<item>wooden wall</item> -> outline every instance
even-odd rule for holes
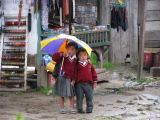
[[[110,47],[108,52],[109,58],[108,57],[109,62],[120,63],[125,63],[125,59],[127,54],[130,54],[130,57],[131,65],[137,65],[138,63],[138,28],[137,24],[138,6],[138,0],[123,0],[127,5],[129,17],[128,19],[129,27],[127,31],[125,32],[122,30],[121,29],[118,33],[116,29],[112,29],[111,32],[111,38],[112,44]],[[151,51],[156,52],[160,51],[160,0],[147,0],[146,13],[146,19],[145,38],[145,51]],[[110,24],[110,2],[118,1],[116,0],[102,0],[102,7],[101,9],[102,13],[101,24],[103,25]]]
[[[145,37],[145,50],[148,51],[152,51],[154,52],[156,50],[160,51],[160,0],[148,0],[147,3],[146,18],[146,22]]]
[[[109,58],[108,57],[109,62],[120,63],[125,63],[126,55],[129,54],[130,56],[132,66],[133,65],[137,65],[138,61],[138,31],[137,22],[138,4],[138,0],[126,0],[127,7],[129,16],[128,15],[128,20],[129,26],[127,31],[125,33],[121,28],[119,32],[118,33],[116,29],[112,29],[111,32],[111,38],[112,44],[110,47],[108,52]],[[117,1],[115,0],[102,0],[102,25],[110,24],[110,2]]]

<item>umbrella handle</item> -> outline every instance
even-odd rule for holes
[[[60,76],[64,76],[65,72],[62,71],[62,69],[60,69]]]

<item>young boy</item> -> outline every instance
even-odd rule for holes
[[[78,61],[77,61],[75,73],[73,77],[73,81],[75,82],[76,98],[76,106],[78,111],[76,112],[81,113],[85,113],[85,111],[83,111],[83,101],[85,95],[86,101],[86,105],[87,103],[86,109],[86,113],[92,113],[93,107],[93,87],[94,89],[97,85],[97,74],[93,66],[88,60],[88,54],[85,48],[80,48],[77,53]]]

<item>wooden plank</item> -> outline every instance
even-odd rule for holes
[[[41,70],[40,73],[41,71],[40,76],[41,76],[40,80],[41,82],[40,83],[40,87],[44,87],[47,88],[47,71],[45,70],[45,66],[41,66]]]
[[[146,21],[160,21],[160,10],[155,10],[157,11],[146,11]]]
[[[147,5],[146,9],[149,10],[160,10],[160,6],[159,8],[160,4],[160,1],[158,0],[154,1],[147,1]]]
[[[142,75],[143,65],[143,56],[144,52],[143,54],[144,50],[144,40],[145,30],[145,26],[146,12],[146,8],[147,0],[143,0],[141,3],[140,1],[141,5],[141,13],[142,17],[141,15],[140,26],[140,33],[139,48],[139,55],[138,64],[138,68],[137,79],[141,79]]]
[[[145,31],[156,30],[160,30],[160,21],[149,21],[151,22],[146,22],[146,26]]]
[[[25,93],[26,89],[22,88],[0,88],[0,91],[7,91],[5,92],[13,91],[11,92],[24,91]]]
[[[160,40],[160,30],[152,30],[148,31],[145,31],[145,41],[150,40]]]
[[[126,35],[127,41],[130,42],[126,45],[128,45],[127,51],[129,55],[130,54],[131,65],[137,65],[138,61],[137,62],[138,54],[138,28],[137,24],[138,4],[138,0],[131,0],[128,2],[126,2],[130,4],[128,6],[127,4],[129,11],[129,30],[125,31],[129,33],[127,34]]]
[[[160,52],[160,48],[144,48],[144,51],[149,51],[153,53],[155,53]]]
[[[145,48],[160,48],[160,40],[158,41],[154,40],[156,41],[151,40],[153,41],[147,40],[149,41],[145,41]]]

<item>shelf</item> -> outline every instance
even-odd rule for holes
[[[9,16],[11,15],[3,17],[5,18],[5,24],[9,24],[7,25],[5,25],[5,32],[1,34],[1,38],[0,45],[1,45],[0,54],[0,91],[26,91],[26,87],[27,69],[27,59],[28,41],[28,27],[27,22],[28,24],[27,17],[28,16],[23,16],[21,17],[21,21],[23,21],[22,25],[18,28],[17,21],[17,16]],[[12,88],[10,87],[15,87],[11,85],[17,85],[16,88]]]

